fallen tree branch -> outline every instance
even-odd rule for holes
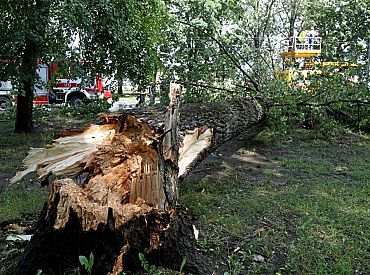
[[[223,43],[213,36],[209,34],[204,30],[191,23],[179,20],[178,21],[179,23],[190,26],[191,27],[200,31],[207,36],[219,46],[229,59],[242,74],[250,81],[256,92],[260,92],[260,87],[256,81],[247,73],[239,63],[237,59],[227,50]],[[252,89],[249,86],[248,89]]]

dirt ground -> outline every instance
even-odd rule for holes
[[[262,154],[246,149],[258,146],[257,142],[254,140],[247,140],[242,137],[230,140],[209,154],[200,162],[188,176],[184,181],[198,181],[204,179],[220,179],[225,176],[227,171],[238,171],[243,178],[260,182],[266,180],[266,176],[262,172],[262,167],[267,168],[276,169],[281,168],[278,163]],[[277,176],[274,180],[274,182],[283,184],[285,180],[283,176]],[[248,165],[248,169],[244,169],[246,164]]]

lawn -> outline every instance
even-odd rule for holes
[[[182,203],[191,208],[200,219],[201,236],[199,242],[200,247],[215,260],[215,268],[219,273],[226,272],[230,274],[284,274],[288,273],[313,274],[370,274],[370,226],[368,222],[370,218],[369,202],[370,198],[370,142],[368,138],[348,133],[331,140],[312,139],[310,133],[297,131],[285,137],[274,136],[266,131],[256,139],[245,144],[233,152],[229,152],[230,143],[222,147],[197,167],[192,179],[181,184],[181,195]]]
[[[236,139],[217,149],[195,168],[188,178],[180,183],[180,202],[189,208],[197,217],[196,226],[200,231],[198,243],[200,249],[212,262],[216,274],[370,274],[370,212],[369,208],[370,194],[370,139],[366,136],[347,132],[332,138],[316,138],[315,132],[296,130],[284,135],[266,130],[253,140]],[[10,222],[25,225],[34,223],[47,197],[47,188],[40,188],[34,175],[15,185],[9,185],[9,179],[20,168],[29,148],[43,145],[51,141],[54,134],[62,129],[84,125],[87,121],[64,120],[53,115],[43,115],[41,120],[37,119],[37,133],[30,135],[16,135],[11,132],[12,124],[4,117],[1,121],[0,144],[0,233]],[[2,238],[6,236],[2,233],[0,237],[0,266],[5,267],[22,250],[22,246],[9,246]]]
[[[14,176],[16,171],[21,170],[22,166],[22,162],[31,147],[38,148],[53,141],[53,136],[59,132],[67,129],[86,126],[90,121],[85,119],[82,111],[80,117],[76,115],[77,109],[70,112],[68,108],[56,109],[45,109],[37,108],[34,112],[34,118],[35,132],[30,134],[13,134],[15,110],[12,109],[6,112],[0,113],[0,216],[0,223],[6,221],[6,223],[21,220],[23,216],[39,213],[46,199],[48,191],[44,188],[40,187],[35,176],[28,177],[19,183],[12,185],[10,183],[10,178]]]

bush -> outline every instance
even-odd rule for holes
[[[3,121],[14,121],[16,116],[16,110],[15,106],[13,106],[11,107],[6,109],[5,111],[1,112],[0,113],[0,120]]]
[[[318,75],[312,75],[308,85],[299,88],[296,82],[289,83],[279,80],[272,83],[266,87],[265,92],[262,97],[268,99],[272,106],[268,111],[269,124],[274,128],[286,129],[293,126],[297,126],[322,132],[325,135],[335,134],[343,127],[348,127],[358,130],[368,130],[370,111],[366,102],[369,102],[369,88],[366,81],[353,82],[349,79],[347,74],[342,74],[328,70]]]
[[[109,111],[110,104],[107,101],[103,100],[99,100],[95,101],[91,101],[87,102],[83,105],[77,106],[71,107],[73,106],[64,106],[60,109],[59,114],[63,116],[69,117],[80,118],[86,120],[93,120],[97,118],[97,114],[107,112]]]

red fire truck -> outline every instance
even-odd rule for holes
[[[37,72],[39,77],[39,82],[34,88],[34,99],[33,101],[34,105],[45,105],[54,103],[59,104],[68,104],[72,106],[81,105],[85,101],[90,100],[94,100],[99,98],[103,99],[107,99],[111,98],[111,93],[107,90],[103,90],[103,79],[97,75],[95,78],[95,83],[91,85],[82,85],[81,79],[57,78],[53,87],[48,87],[47,83],[51,80],[57,69],[56,63],[50,66],[40,63],[37,68]],[[16,97],[13,97],[11,92],[14,88],[10,81],[0,81],[0,110],[10,107],[16,101]]]

